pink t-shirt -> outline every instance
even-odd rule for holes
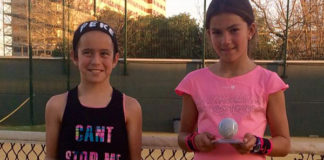
[[[189,73],[180,83],[175,90],[178,95],[189,94],[195,102],[198,112],[198,133],[207,132],[214,134],[217,138],[222,138],[218,131],[218,123],[224,118],[232,118],[236,120],[238,124],[238,134],[233,138],[242,140],[246,132],[252,133],[257,136],[263,137],[267,125],[266,112],[267,104],[269,95],[278,91],[287,89],[288,85],[284,83],[276,73],[268,70],[260,66],[258,66],[246,74],[231,78],[226,78],[218,76],[210,71],[209,68],[203,68]],[[250,154],[240,155],[230,144],[219,144],[212,152],[196,152],[194,158],[196,160],[231,160],[235,159],[244,160],[264,160],[265,156]]]

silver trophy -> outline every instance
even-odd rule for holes
[[[241,143],[243,142],[237,139],[233,139],[233,137],[237,134],[238,130],[238,125],[236,121],[234,119],[230,118],[225,118],[223,119],[222,119],[218,126],[218,129],[219,133],[224,137],[221,139],[219,139],[214,142],[217,143]]]

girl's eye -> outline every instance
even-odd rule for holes
[[[101,55],[104,56],[109,56],[110,54],[111,53],[104,51],[106,52],[101,52]]]
[[[215,35],[221,35],[221,32],[219,31],[212,31],[212,34]]]
[[[239,29],[238,28],[234,28],[230,30],[232,32],[230,33],[235,33],[239,31]]]
[[[86,56],[90,56],[91,54],[91,52],[89,51],[83,51],[82,54]]]

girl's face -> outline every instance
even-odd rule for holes
[[[242,60],[244,58],[248,58],[248,42],[253,36],[255,32],[255,24],[248,26],[246,22],[239,16],[235,14],[229,13],[223,13],[212,17],[210,21],[210,25],[207,31],[212,43],[213,48],[219,56],[221,61],[228,62],[234,62],[238,60]]]
[[[118,52],[114,57],[113,50],[114,50],[113,45],[112,39],[107,34],[100,31],[91,31],[82,35],[78,43],[77,53],[78,57],[73,59],[74,63],[78,66],[79,70],[80,70],[81,82],[94,83],[98,83],[102,82],[106,83],[109,82],[112,69],[116,66],[119,57]]]

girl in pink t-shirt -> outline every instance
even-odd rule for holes
[[[258,160],[256,159],[264,160],[266,155],[273,156],[283,156],[287,155],[290,149],[290,139],[288,123],[285,104],[285,99],[283,91],[289,87],[283,82],[277,74],[262,67],[257,65],[248,57],[249,43],[254,37],[257,31],[252,8],[249,0],[213,0],[208,7],[206,18],[206,29],[213,48],[219,57],[219,62],[208,67],[191,72],[180,82],[176,89],[177,94],[183,96],[183,104],[181,116],[181,127],[178,139],[179,144],[182,149],[195,152],[195,160],[235,159]],[[219,123],[225,118],[232,118],[238,123],[238,132],[233,138],[235,143],[225,142],[219,141],[223,138],[218,130]],[[271,139],[263,138],[267,123],[271,132]]]

